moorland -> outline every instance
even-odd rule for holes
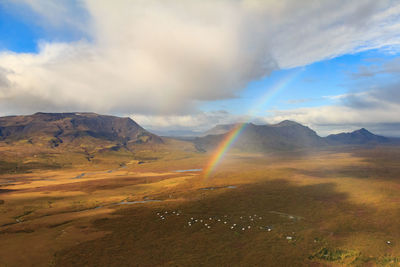
[[[29,117],[21,116],[0,119],[0,266],[234,266],[252,265],[259,266],[397,266],[400,262],[400,197],[400,147],[395,143],[372,135],[372,142],[361,143],[370,134],[363,131],[354,133],[356,142],[352,143],[350,135],[345,135],[345,143],[336,144],[339,137],[334,137],[334,144],[318,137],[296,124],[284,122],[284,138],[270,143],[261,141],[263,149],[245,149],[259,146],[249,141],[271,132],[276,136],[275,128],[250,129],[225,156],[211,175],[206,176],[202,171],[225,133],[187,141],[156,136],[125,119],[101,118],[93,114],[39,114]],[[302,136],[298,142],[293,141],[292,135]],[[316,141],[304,142],[309,136]]]

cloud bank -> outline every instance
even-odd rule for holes
[[[99,0],[61,1],[41,0],[37,1],[25,0],[10,1],[4,0],[0,5],[11,7],[24,7],[40,26],[61,32],[66,28],[85,34],[86,38],[73,42],[49,42],[43,39],[39,45],[39,52],[22,54],[9,51],[0,51],[0,113],[5,114],[45,111],[92,111],[101,113],[134,114],[144,121],[148,118],[157,118],[160,123],[176,118],[178,127],[186,116],[193,115],[192,120],[203,121],[203,116],[215,118],[213,114],[206,116],[197,110],[197,104],[202,101],[232,98],[251,81],[264,77],[274,70],[302,66],[347,53],[354,53],[370,49],[398,47],[400,43],[400,4],[389,0],[331,1],[298,0],[269,1],[253,0],[189,1],[167,0],[121,0],[117,1]]]
[[[390,136],[399,136],[400,122],[399,116],[400,112],[400,80],[398,79],[388,83],[365,91],[328,97],[337,102],[335,104],[323,106],[283,110],[270,110],[271,115],[265,118],[266,121],[273,122],[279,122],[286,119],[296,120],[307,125],[316,130],[323,135],[345,131],[350,131],[364,127],[372,130],[380,134]],[[360,71],[364,71],[363,67]],[[392,73],[392,69],[388,72]],[[397,61],[391,61],[390,63]]]

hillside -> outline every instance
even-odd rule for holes
[[[16,169],[20,170],[32,168],[36,166],[72,166],[84,161],[94,164],[110,161],[110,156],[114,157],[113,162],[123,163],[131,160],[146,161],[157,159],[166,155],[174,155],[214,150],[237,124],[218,125],[207,132],[211,134],[188,141],[168,138],[162,138],[146,130],[130,118],[123,118],[92,113],[37,113],[29,116],[14,116],[0,117],[0,169],[9,170]],[[298,149],[310,149],[331,146],[379,144],[393,143],[393,141],[385,137],[375,135],[364,129],[352,132],[333,135],[324,138],[317,135],[315,131],[296,122],[286,120],[277,124],[265,125],[246,124],[238,138],[233,144],[233,149],[248,152],[292,151]]]
[[[327,140],[329,144],[334,145],[340,144],[345,145],[345,144],[360,145],[371,144],[386,143],[390,142],[390,139],[382,136],[376,135],[370,132],[364,128],[357,130],[350,133],[345,133],[333,134],[326,137],[326,141]]]
[[[302,148],[314,148],[332,146],[355,145],[368,145],[393,143],[394,141],[385,137],[373,134],[364,128],[350,133],[343,133],[321,137],[313,130],[294,121],[285,120],[277,124],[265,125],[257,125],[250,123],[246,124],[242,132],[234,143],[233,148],[243,151],[263,152],[268,151],[287,151]],[[198,149],[209,151],[215,149],[218,145],[233,128],[235,124],[229,125],[219,125],[206,132],[213,133],[203,137],[197,137],[194,141]]]
[[[234,128],[236,124],[220,124],[208,130],[201,134],[201,136],[213,135],[217,135],[224,134],[228,132]]]
[[[289,150],[299,148],[320,146],[325,144],[324,139],[320,137],[311,129],[298,123],[291,121],[284,121],[280,123],[272,125],[257,125],[250,123],[246,124],[242,132],[235,143],[234,148],[244,151],[256,151],[261,152],[272,149],[275,150]],[[194,142],[199,149],[208,150],[212,150],[224,138],[227,133],[223,134],[215,135],[210,135],[203,137],[196,138]]]
[[[62,144],[67,143],[83,141],[84,139],[101,140],[110,141],[123,144],[136,143],[163,143],[161,138],[148,132],[131,119],[112,116],[100,115],[93,113],[37,113],[29,116],[9,116],[0,118],[0,140],[11,142],[26,140],[31,144],[39,143],[45,145],[56,147]]]
[[[165,156],[172,151],[174,156],[187,151],[195,151],[194,144],[162,138],[147,131],[130,118],[123,118],[112,116],[100,115],[93,113],[37,113],[29,116],[14,116],[0,117],[0,173],[19,172],[25,172],[35,169],[48,169],[77,167],[82,165],[89,166],[122,166],[130,162],[143,163],[149,162]]]

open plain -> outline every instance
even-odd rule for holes
[[[157,266],[273,266],[400,266],[400,0],[224,0],[220,1],[142,0],[0,0],[0,267],[41,266],[86,266],[90,267]]]
[[[235,266],[246,265],[269,266],[339,266],[345,264],[357,266],[397,266],[400,261],[400,206],[400,151],[398,147],[348,148],[302,151],[265,154],[243,153],[232,150],[212,175],[206,178],[201,170],[209,158],[208,153],[190,152],[170,153],[160,152],[143,161],[126,156],[113,154],[102,155],[95,164],[89,161],[66,168],[36,167],[28,171],[5,171],[0,177],[0,266],[120,266],[124,265],[159,266],[167,265],[182,266],[192,265]]]

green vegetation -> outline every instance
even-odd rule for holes
[[[61,168],[61,165],[57,163],[53,163],[33,162],[19,162],[21,161],[16,162],[0,161],[0,174],[13,173],[24,173],[31,172],[36,169],[36,170],[41,169],[57,169]]]
[[[398,180],[400,149],[393,148],[385,150],[380,148],[363,150],[296,151],[298,153],[260,154],[246,154],[238,152],[228,155],[208,179],[203,179],[201,172],[177,173],[173,170],[202,168],[209,159],[209,154],[196,152],[189,143],[170,140],[155,148],[142,143],[133,151],[125,149],[88,150],[94,160],[86,161],[84,151],[62,152],[62,145],[47,153],[26,153],[20,162],[38,162],[43,167],[16,174],[12,172],[0,174],[0,196],[3,203],[0,207],[0,261],[8,266],[23,265],[91,266],[125,265],[127,261],[141,266],[190,265],[224,266],[310,266],[314,265],[343,266],[398,266],[400,257],[400,230],[397,223],[400,218],[398,209],[400,184]],[[187,225],[192,217],[205,219],[221,218],[228,223],[212,221],[208,229],[202,224]],[[169,216],[163,221],[156,213],[178,211],[180,216]],[[50,168],[43,163],[65,166],[61,168]],[[247,229],[229,228],[234,224]],[[146,204],[145,200],[161,200]],[[11,155],[5,153],[8,163]]]
[[[399,266],[400,264],[400,257],[398,256],[394,256],[386,255],[381,258],[377,260],[377,264],[380,266]]]
[[[318,252],[308,258],[311,259],[316,259],[320,260],[337,262],[341,263],[350,262],[348,261],[353,262],[360,254],[360,252],[353,251],[335,248],[336,249],[328,248],[325,247],[321,249]]]

